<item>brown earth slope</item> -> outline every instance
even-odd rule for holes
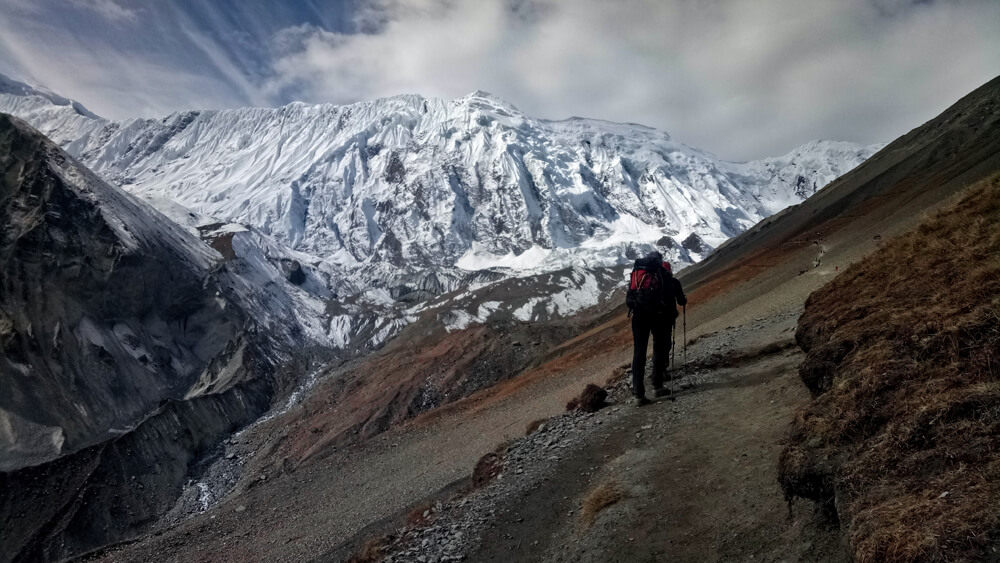
[[[999,175],[974,187],[957,203],[888,244],[810,296],[795,336],[808,355],[800,370],[801,378],[818,399],[796,415],[791,443],[782,454],[781,481],[786,493],[834,503],[847,534],[850,553],[856,561],[966,560],[995,554],[1000,538],[1000,368],[1000,179]]]
[[[896,140],[860,166],[836,180],[803,203],[776,214],[723,245],[702,262],[684,270],[680,277],[698,302],[699,315],[708,318],[744,318],[739,308],[749,299],[766,299],[770,293],[792,293],[803,300],[812,289],[886,240],[914,226],[920,218],[960,190],[1000,169],[1000,76],[967,95],[937,117]],[[735,286],[742,290],[732,293]]]
[[[333,447],[339,447],[372,437],[417,416],[498,384],[540,363],[563,341],[588,328],[594,322],[584,314],[574,319],[534,323],[515,321],[491,323],[453,332],[448,332],[425,321],[412,325],[384,349],[368,357],[339,368],[318,385],[298,408],[284,416],[276,457],[285,466],[295,466]]]

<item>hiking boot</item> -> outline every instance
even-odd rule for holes
[[[651,404],[651,400],[645,397],[636,397],[635,400],[635,406],[640,407]]]
[[[654,397],[662,397],[671,395],[673,393],[669,389],[661,387],[654,388]]]

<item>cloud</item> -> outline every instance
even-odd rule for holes
[[[272,104],[273,100],[261,94],[259,88],[236,67],[236,62],[226,54],[226,34],[206,32],[181,9],[165,2],[146,4],[135,10],[110,1],[94,0],[52,3],[47,0],[0,0],[0,8],[12,17],[0,19],[0,72],[48,88],[61,95],[78,100],[97,114],[110,118],[153,117],[180,110]]]
[[[70,0],[73,4],[93,11],[102,17],[112,22],[133,22],[137,20],[137,12],[121,5],[114,0]]]
[[[232,86],[209,75],[186,69],[136,58],[133,53],[101,45],[84,45],[71,38],[60,37],[46,28],[18,30],[30,36],[39,33],[48,34],[48,41],[43,45],[25,40],[22,36],[0,19],[0,57],[7,63],[0,66],[0,71],[22,80],[45,87],[57,93],[77,100],[99,115],[115,118],[160,116],[173,110],[242,105],[246,103]]]
[[[1000,3],[989,0],[973,1],[847,0],[750,2],[741,0],[622,1],[611,3],[598,0],[481,0],[473,3],[444,0],[385,0],[368,4],[358,15],[358,26],[371,32],[356,34],[297,28],[294,49],[287,45],[272,66],[276,75],[266,88],[272,95],[341,103],[406,92],[451,98],[482,88],[506,98],[528,113],[552,119],[578,115],[648,124],[666,130],[680,140],[735,160],[781,153],[816,137],[872,142],[887,141],[930,118],[967,92],[1000,73]]]
[[[0,0],[0,71],[45,86],[108,117],[153,116],[184,109],[283,104],[292,101],[348,103],[408,92],[451,99],[482,88],[503,97],[530,115],[558,120],[574,115],[647,124],[665,130],[680,141],[737,160],[784,153],[812,138],[885,142],[928,120],[965,94],[1000,73],[1000,2],[993,0],[603,0],[355,0],[340,2],[201,2],[197,0]]]

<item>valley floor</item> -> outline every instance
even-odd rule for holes
[[[788,507],[775,479],[781,440],[794,411],[809,398],[795,371],[802,356],[791,343],[798,309],[701,336],[688,350],[688,363],[674,402],[662,399],[644,408],[632,406],[624,379],[614,385],[609,406],[595,414],[561,413],[566,402],[589,382],[603,384],[629,360],[629,350],[593,354],[590,360],[558,375],[521,382],[515,379],[367,441],[275,475],[248,476],[238,491],[206,512],[162,532],[94,554],[88,558],[106,561],[339,561],[348,559],[366,539],[384,537],[371,552],[398,561],[721,561],[842,561],[838,526],[804,500]],[[503,476],[482,488],[464,495],[475,461],[503,443]],[[529,422],[554,415],[541,429],[521,439]],[[266,442],[259,436],[247,436],[247,447]],[[280,432],[280,426],[262,426],[256,433]]]

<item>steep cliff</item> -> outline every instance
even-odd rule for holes
[[[228,265],[218,252],[132,196],[109,186],[22,121],[0,113],[0,473],[0,528],[4,529],[0,561],[57,559],[124,537],[169,508],[196,454],[221,436],[266,410],[277,382],[273,376],[287,330],[257,331],[246,276]]]

